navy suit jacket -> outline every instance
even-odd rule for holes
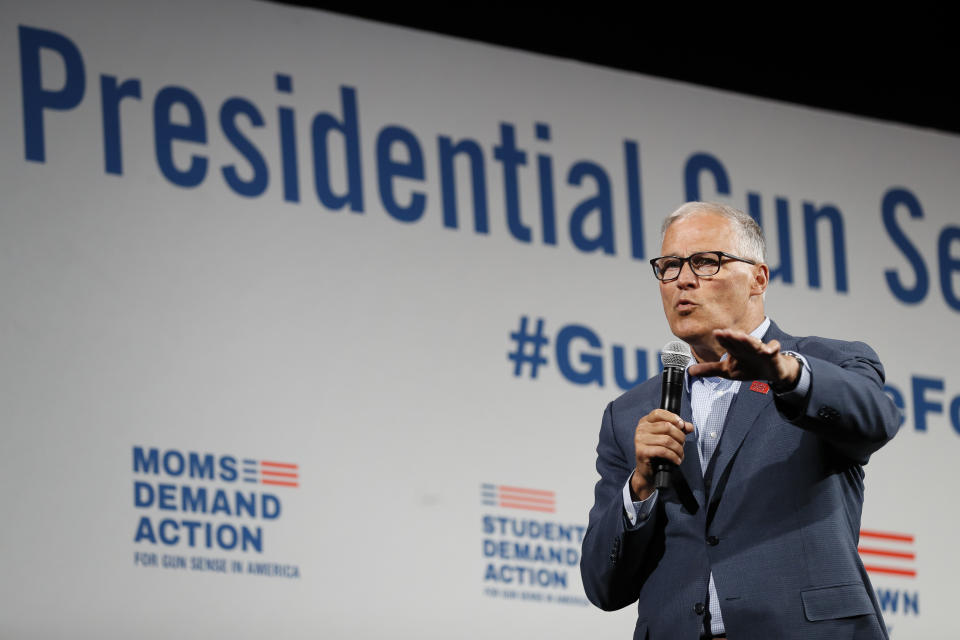
[[[701,470],[694,437],[686,438],[683,463],[673,472],[671,489],[660,492],[651,518],[638,530],[628,530],[621,492],[635,465],[634,434],[639,419],[660,405],[660,376],[647,380],[610,403],[604,412],[597,450],[599,479],[583,545],[581,569],[586,594],[595,605],[610,611],[638,602],[638,617],[634,639],[696,640],[703,629],[708,578],[712,570],[727,634],[737,640],[753,638],[788,639],[887,638],[880,608],[857,551],[864,488],[862,464],[898,431],[901,414],[883,390],[884,372],[875,352],[864,343],[788,336],[772,323],[763,340],[779,339],[783,349],[802,353],[811,368],[811,387],[804,406],[787,407],[771,391],[752,390],[750,382],[743,382],[729,409],[721,439],[705,475]],[[692,422],[689,395],[684,391],[680,416]]]

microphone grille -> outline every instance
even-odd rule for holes
[[[692,353],[688,344],[682,341],[671,341],[664,346],[661,352],[661,360],[664,368],[672,367],[684,369],[692,357]]]

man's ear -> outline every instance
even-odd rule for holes
[[[769,269],[768,265],[764,263],[757,264],[751,293],[754,295],[763,295],[769,283]]]

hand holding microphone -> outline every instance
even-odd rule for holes
[[[660,353],[664,367],[661,388],[660,408],[651,412],[639,421],[635,431],[636,468],[631,479],[631,496],[637,500],[646,499],[655,490],[669,487],[671,470],[682,462],[686,435],[693,432],[693,425],[679,417],[685,367],[692,356],[688,345],[680,341],[674,341],[667,344]]]

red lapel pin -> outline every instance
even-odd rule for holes
[[[750,387],[750,390],[756,392],[763,394],[768,394],[770,387],[768,383],[760,381],[753,381]]]

